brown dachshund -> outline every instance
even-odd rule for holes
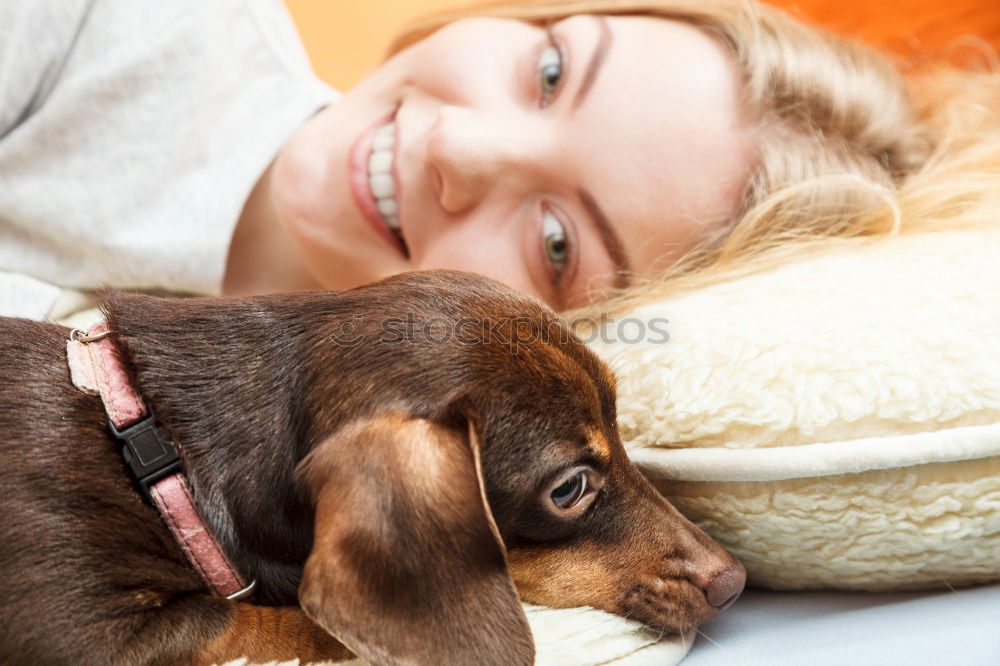
[[[377,664],[531,664],[535,647],[519,600],[557,607],[590,606],[637,619],[672,632],[712,618],[742,591],[743,566],[671,507],[630,464],[616,430],[614,382],[609,371],[554,314],[533,300],[479,276],[451,272],[406,274],[355,290],[234,299],[164,299],[108,292],[102,306],[124,366],[178,448],[199,511],[237,569],[258,583],[253,600],[236,602],[210,595],[154,508],[138,492],[108,431],[101,399],[76,390],[67,373],[65,327],[16,319],[0,319],[0,663],[207,664],[247,656],[251,661],[344,659],[353,653]]]

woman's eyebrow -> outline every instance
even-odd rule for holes
[[[594,222],[601,242],[605,250],[615,267],[615,278],[613,283],[615,288],[624,288],[629,285],[631,273],[629,260],[620,237],[592,195],[586,189],[582,188],[576,191],[580,201]]]
[[[603,15],[593,15],[598,23],[600,32],[597,43],[592,52],[571,108],[575,109],[582,103],[593,84],[611,46],[613,35],[606,19]]]

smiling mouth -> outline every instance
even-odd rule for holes
[[[372,147],[368,161],[368,182],[370,191],[382,220],[394,235],[404,244],[399,222],[399,209],[396,197],[396,180],[394,170],[396,126],[395,121],[390,121],[377,130],[373,138]]]
[[[399,179],[395,166],[396,156],[399,147],[395,119],[398,107],[361,134],[349,154],[350,192],[360,212],[377,234],[398,251],[403,258],[409,259],[409,249],[403,237],[398,203],[401,198]]]

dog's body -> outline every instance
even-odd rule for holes
[[[345,659],[352,651],[376,663],[531,663],[533,644],[513,583],[524,600],[556,606],[592,605],[674,630],[709,618],[742,588],[742,569],[731,557],[667,505],[628,462],[615,431],[612,376],[545,308],[485,279],[463,274],[427,273],[404,276],[350,292],[293,294],[260,298],[167,300],[111,293],[103,307],[133,384],[179,447],[198,509],[237,569],[258,583],[253,604],[212,597],[157,513],[138,493],[109,434],[101,399],[80,392],[68,381],[65,328],[18,319],[0,319],[0,576],[0,663],[209,663],[247,656],[251,661]],[[560,505],[576,480],[587,493],[567,510]],[[561,341],[538,337],[559,330]]]

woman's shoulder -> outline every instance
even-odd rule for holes
[[[248,193],[286,139],[302,121],[336,98],[333,91],[314,76],[305,59],[297,61],[286,54],[302,48],[282,4],[257,0],[177,0],[155,3],[126,0],[94,0],[77,30],[52,87],[0,142],[0,270],[29,275],[65,287],[92,288],[100,284],[201,293],[218,290],[233,228]]]
[[[80,59],[95,56],[105,62],[112,61],[128,64],[130,51],[138,51],[150,70],[172,63],[189,61],[200,66],[201,77],[242,64],[260,67],[277,63],[289,73],[299,75],[312,74],[298,34],[284,5],[280,0],[177,0],[167,2],[135,2],[131,0],[94,0],[74,49]]]
[[[0,77],[0,139],[40,105],[58,78],[62,66],[86,17],[88,9],[88,3],[68,3],[57,0],[33,0],[29,2],[0,2],[0,62],[3,66],[4,76]]]

